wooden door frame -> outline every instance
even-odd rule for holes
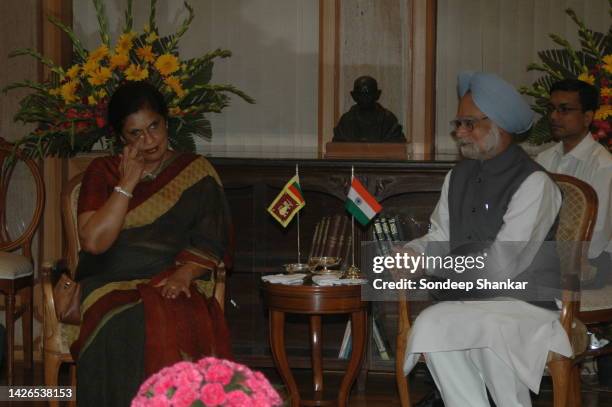
[[[53,260],[62,257],[63,253],[62,225],[60,213],[60,198],[65,172],[65,159],[47,157],[43,162],[43,176],[46,192],[46,198],[42,229],[42,250],[41,259],[46,260]],[[57,27],[48,21],[48,16],[52,16],[67,26],[72,28],[72,0],[44,0],[40,3],[39,40],[39,46],[41,54],[64,67],[69,65],[72,59],[72,44],[69,38]],[[51,73],[49,69],[41,65],[39,76],[43,81],[49,78]]]
[[[416,158],[432,158],[435,151],[435,90],[436,24],[437,0],[407,0],[410,2],[406,18],[410,23],[410,51],[405,62],[409,67],[411,88],[408,95],[406,116],[408,123],[405,128],[410,131],[411,149]],[[324,152],[324,145],[331,140],[333,129],[339,118],[340,97],[339,92],[340,71],[341,17],[341,0],[319,0],[319,62],[318,105],[318,150],[320,157]]]

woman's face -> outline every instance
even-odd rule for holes
[[[163,160],[165,154],[168,150],[168,137],[167,122],[163,116],[147,107],[146,107],[128,116],[125,120],[121,134],[126,144],[138,148],[139,152],[144,156],[145,163],[154,164]]]

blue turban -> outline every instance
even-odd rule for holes
[[[524,133],[529,130],[532,125],[534,118],[534,114],[530,107],[513,86],[499,77],[493,74],[481,72],[463,72],[458,75],[458,89],[459,97],[463,97],[470,90],[475,105],[495,123],[510,134],[519,134]]]

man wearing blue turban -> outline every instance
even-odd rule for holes
[[[442,242],[452,256],[465,247],[477,247],[489,254],[487,273],[496,270],[504,271],[494,279],[522,280],[526,276],[546,276],[558,282],[558,264],[542,266],[543,242],[554,240],[557,216],[561,205],[561,192],[550,177],[514,141],[514,137],[529,130],[533,121],[533,112],[513,86],[494,74],[466,72],[458,76],[458,92],[460,100],[456,118],[451,122],[452,133],[464,158],[446,176],[439,201],[431,217],[431,228],[426,235],[407,244],[405,249],[413,255],[430,252]],[[519,290],[507,295],[504,301],[442,301],[426,309],[415,321],[408,340],[404,372],[408,374],[422,353],[446,407],[489,407],[487,388],[497,407],[531,407],[529,390],[538,391],[548,352],[553,351],[566,356],[571,356],[571,348],[566,334],[559,322],[559,313],[525,301],[524,293]],[[504,255],[502,242],[514,242],[511,256]],[[481,278],[482,274],[466,272],[459,275],[465,280]],[[427,270],[430,277],[441,277],[436,270]]]

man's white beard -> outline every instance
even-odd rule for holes
[[[501,135],[498,127],[492,122],[490,131],[485,138],[483,146],[481,150],[476,143],[470,142],[466,143],[462,141],[457,141],[461,152],[464,157],[470,159],[485,160],[494,157],[498,146],[499,147]]]

